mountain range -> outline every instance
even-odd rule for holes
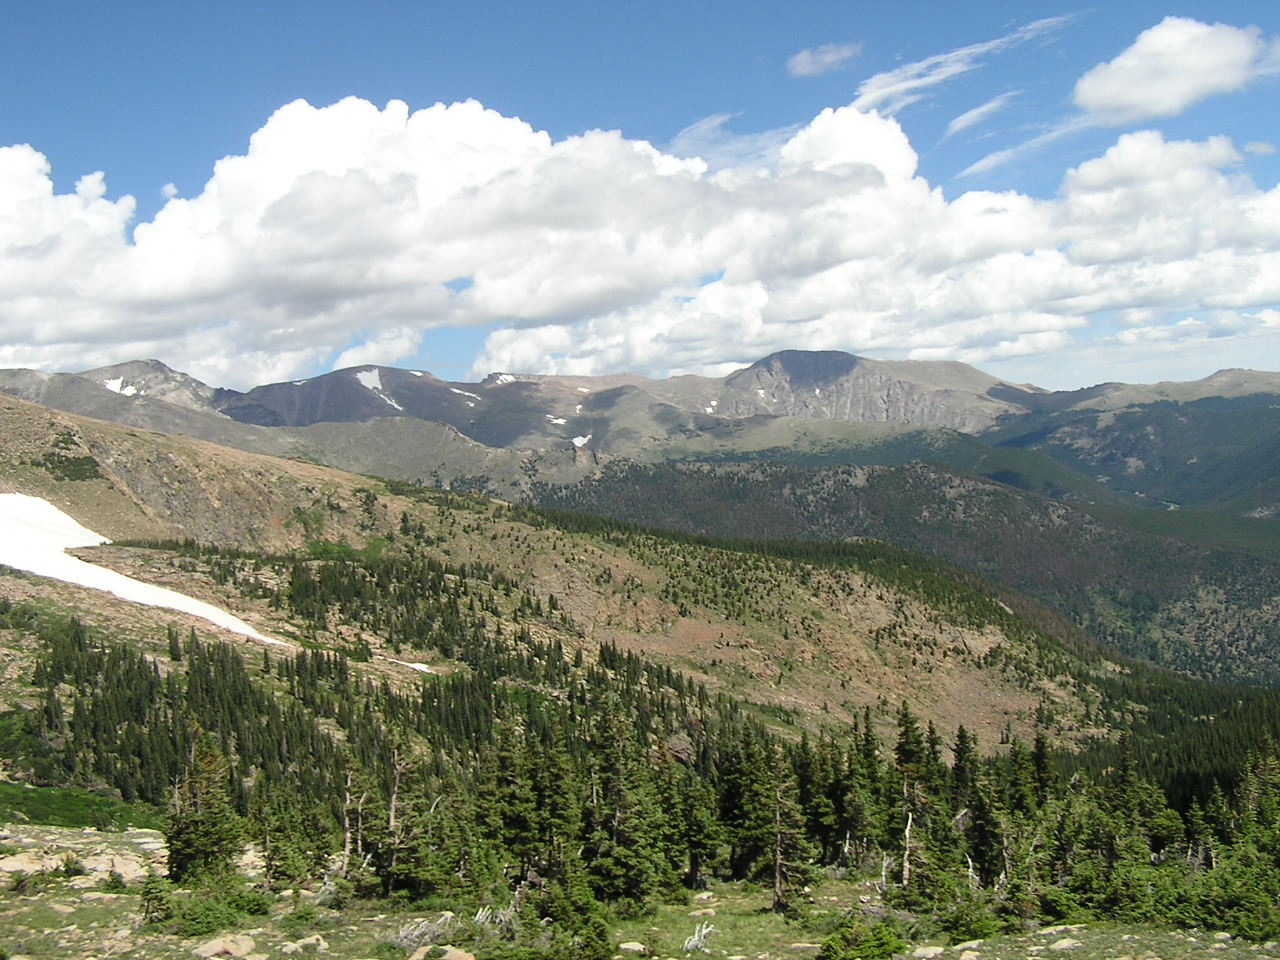
[[[492,374],[479,383],[450,383],[423,372],[368,365],[239,392],[207,385],[154,361],[138,361],[69,374],[0,370],[0,390],[64,410],[164,432],[190,435],[246,450],[305,458],[359,472],[449,485],[461,478],[504,496],[528,497],[530,480],[561,483],[579,479],[613,457],[644,461],[769,459],[805,464],[936,460],[1051,496],[1088,502],[1169,507],[1209,507],[1238,515],[1271,516],[1280,500],[1272,479],[1280,473],[1280,374],[1227,369],[1195,382],[1146,385],[1111,383],[1074,391],[1053,391],[1005,382],[959,362],[879,361],[836,352],[783,351],[722,378],[683,376],[660,380],[625,374],[598,377]]]
[[[722,378],[687,376],[658,380],[627,374],[598,377],[492,374],[479,383],[453,383],[422,372],[368,365],[240,392],[203,384],[156,361],[138,361],[71,374],[0,370],[0,390],[55,408],[155,431],[431,487],[458,488],[707,536],[828,540],[867,536],[929,553],[1035,597],[1124,652],[1203,676],[1280,683],[1280,534],[1272,518],[1280,507],[1280,374],[1230,369],[1191,383],[1109,384],[1059,393],[1006,382],[958,362],[883,362],[835,352],[783,351]]]

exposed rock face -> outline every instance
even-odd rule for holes
[[[877,361],[837,352],[784,351],[765,358],[725,379],[723,399],[716,409],[723,416],[740,417],[763,413],[809,419],[868,423],[897,422],[946,427],[969,433],[982,432],[1004,415],[1024,412],[1025,407],[1008,399],[997,399],[990,391],[1000,387],[1012,399],[1022,392],[1034,397],[1036,391],[1011,385],[960,363],[889,362]]]
[[[8,824],[0,832],[0,840],[16,851],[0,858],[0,884],[20,873],[31,874],[59,869],[67,857],[75,858],[84,870],[84,874],[73,881],[73,886],[87,885],[98,887],[113,871],[127,882],[136,882],[146,875],[149,869],[164,873],[167,854],[162,835],[158,831],[136,828],[120,832],[104,832],[37,825]]]
[[[142,360],[117,364],[83,372],[80,376],[99,384],[109,391],[125,396],[149,397],[192,410],[215,411],[214,400],[217,390],[186,374],[171,369],[157,360]]]

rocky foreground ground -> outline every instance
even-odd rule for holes
[[[266,960],[320,956],[334,960],[486,960],[446,943],[415,944],[414,934],[428,928],[448,931],[449,915],[315,908],[310,893],[282,893],[269,915],[255,919],[255,927],[196,938],[183,938],[144,927],[139,886],[149,870],[163,872],[166,854],[163,836],[156,830],[130,828],[118,832],[11,823],[0,829],[0,956],[13,960],[132,958],[148,960],[222,956]],[[690,904],[661,906],[657,914],[615,930],[619,957],[712,957],[727,960],[795,960],[819,955],[820,937],[767,912],[764,892],[723,885],[698,895]],[[1223,933],[1090,924],[1046,927],[1031,933],[949,945],[922,943],[908,948],[908,960],[1117,960],[1280,960],[1280,943],[1252,944]],[[815,891],[814,914],[837,916],[860,898],[851,884],[836,884]],[[683,943],[694,929],[711,925],[701,948],[687,953]],[[261,866],[251,854],[241,865],[251,876]]]

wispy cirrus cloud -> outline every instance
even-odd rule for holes
[[[754,133],[738,134],[728,129],[729,123],[741,113],[719,113],[698,120],[679,131],[667,147],[668,151],[679,157],[703,159],[713,171],[729,167],[770,165],[774,163],[782,146],[800,130],[803,124],[795,124]]]
[[[1078,131],[1095,125],[1089,118],[1081,116],[1072,116],[1057,122],[1039,134],[1014,146],[989,153],[963,170],[958,176],[964,178],[988,172],[1024,156],[1034,153],[1045,146]]]
[[[787,61],[787,72],[795,78],[815,76],[846,68],[862,51],[863,43],[847,43],[839,44],[831,43],[801,50]]]
[[[950,121],[944,135],[944,139],[981,123],[1004,108],[1022,92],[1020,91],[1010,91],[991,99],[980,105],[959,115]]]
[[[999,38],[965,46],[873,75],[860,84],[854,106],[863,111],[874,109],[886,114],[892,114],[924,98],[929,90],[977,68],[991,55],[1060,29],[1075,19],[1071,14],[1037,20]]]

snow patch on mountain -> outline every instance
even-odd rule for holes
[[[122,376],[101,381],[101,385],[105,388],[113,392],[129,397],[133,396],[139,393],[138,388],[134,385],[130,384],[126,385]]]
[[[155,586],[81,560],[66,553],[65,549],[110,543],[108,539],[85,527],[46,500],[21,494],[0,494],[0,564],[55,579],[106,592],[132,602],[171,609],[194,615],[231,631],[271,644],[287,646],[284,642],[264,635],[225,610],[169,589]]]
[[[403,412],[404,408],[384,391],[380,376],[380,371],[375,368],[358,371],[354,374],[358,381],[386,403],[395,409]]]
[[[377,368],[357,371],[355,374],[356,379],[364,386],[371,391],[377,393],[381,393],[383,389],[380,377],[380,372]]]

